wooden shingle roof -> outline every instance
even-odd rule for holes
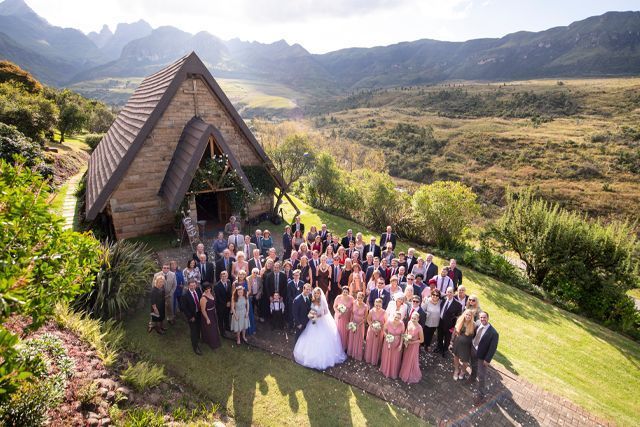
[[[273,166],[270,160],[247,126],[206,67],[196,54],[192,52],[154,74],[145,78],[131,97],[91,156],[87,176],[86,207],[86,218],[91,221],[104,209],[111,195],[126,173],[133,160],[181,85],[188,75],[200,75],[220,101],[258,156],[264,160],[265,166],[280,188],[284,187],[284,182]]]
[[[175,211],[179,206],[192,181],[199,163],[207,147],[210,135],[214,136],[216,142],[227,157],[248,192],[252,193],[253,189],[241,166],[221,134],[214,126],[208,124],[198,117],[194,117],[184,128],[179,141],[160,189],[159,194],[167,204],[168,210]]]

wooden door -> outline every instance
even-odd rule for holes
[[[229,219],[232,214],[231,206],[229,200],[228,193],[227,191],[223,191],[217,193],[218,216],[219,222],[225,224]]]

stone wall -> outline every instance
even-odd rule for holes
[[[184,92],[193,90],[192,79],[186,79],[181,86],[134,160],[117,188],[113,193],[110,200],[114,228],[118,239],[170,230],[174,223],[174,212],[168,211],[158,193],[184,127],[195,114],[194,98],[193,94]],[[240,163],[244,165],[259,165],[263,162],[238,127],[203,80],[197,78],[197,109],[201,119],[217,128]],[[269,199],[259,201],[248,209],[251,216],[268,211],[270,207]]]

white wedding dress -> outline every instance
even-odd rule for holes
[[[316,311],[319,315],[314,324],[311,319],[299,337],[294,348],[294,358],[296,362],[306,367],[323,370],[345,361],[347,357],[343,349],[340,337],[334,320],[329,311],[325,296],[322,293],[320,305],[312,304],[311,309]]]

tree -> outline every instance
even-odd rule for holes
[[[87,124],[88,130],[92,133],[106,133],[115,119],[115,116],[109,107],[103,103],[96,101],[91,101],[91,105]]]
[[[17,65],[9,61],[4,60],[0,62],[0,83],[11,81],[21,84],[25,90],[31,93],[38,93],[42,92],[43,88],[42,84],[37,80],[28,72],[24,70]]]
[[[29,317],[31,321],[30,328],[37,328],[52,314],[56,301],[70,301],[87,289],[95,277],[94,271],[96,267],[99,244],[92,236],[62,229],[62,219],[50,212],[46,201],[49,195],[47,186],[40,175],[21,163],[14,166],[0,159],[0,325],[4,323],[10,315],[17,314]],[[0,327],[0,402],[5,401],[18,382],[28,376],[27,368],[21,361],[16,359],[18,338],[2,326]]]
[[[41,142],[42,138],[42,134],[53,129],[58,119],[58,109],[55,103],[48,99],[41,93],[32,94],[26,91],[21,84],[11,81],[0,83],[0,121],[14,126],[25,135],[35,141]]]
[[[424,241],[431,241],[444,248],[454,247],[461,243],[464,231],[471,225],[472,221],[479,213],[479,206],[477,202],[477,195],[467,186],[461,183],[449,181],[439,181],[432,184],[419,187],[412,199],[412,204],[415,220]]]
[[[306,188],[308,196],[312,205],[321,209],[325,209],[336,206],[335,202],[336,196],[344,190],[344,184],[341,180],[341,172],[334,159],[330,154],[323,152],[317,158],[315,167],[309,176],[309,184]]]
[[[58,130],[60,130],[60,142],[64,142],[65,135],[69,135],[81,131],[87,122],[88,117],[83,104],[84,104],[82,97],[74,93],[67,89],[66,89],[56,95],[56,101],[60,110],[60,117],[58,120]]]
[[[284,180],[284,186],[276,196],[273,214],[276,215],[282,202],[283,197],[300,178],[311,171],[315,164],[315,154],[307,136],[296,134],[286,138],[284,142],[269,150],[269,155],[277,171]]]

